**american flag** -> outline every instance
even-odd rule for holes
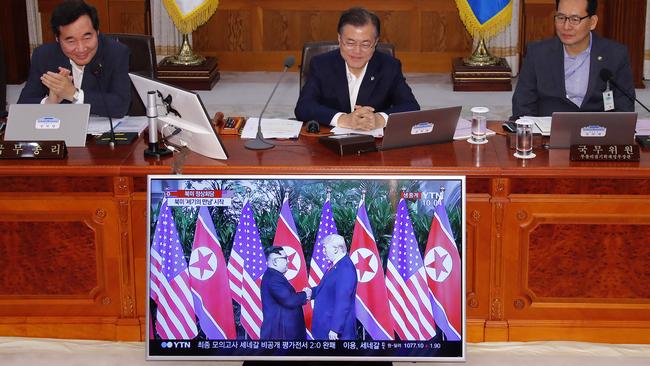
[[[336,224],[333,218],[333,214],[331,206],[329,192],[327,198],[323,205],[322,209],[320,222],[312,255],[310,264],[309,281],[309,286],[314,287],[319,284],[324,274],[330,266],[331,262],[326,257],[323,250],[322,240],[326,237],[332,234],[337,234],[337,229]],[[306,323],[309,330],[311,330],[311,316]],[[313,300],[308,303],[309,308],[313,313]]]
[[[194,308],[202,330],[205,334],[207,339],[236,339],[236,334],[232,301],[230,296],[228,274],[224,257],[214,224],[206,206],[201,206],[197,219],[192,252],[189,263],[190,285],[194,300]]]
[[[429,295],[425,270],[404,198],[401,198],[398,204],[391,243],[388,257],[386,281],[394,330],[402,340],[427,340],[433,338],[436,334],[432,308]]]
[[[457,249],[444,204],[441,202],[435,209],[425,251],[425,267],[427,274],[428,285],[431,292],[435,321],[447,340],[460,340],[462,328],[462,269],[460,257]]]
[[[150,282],[151,296],[157,305],[156,324],[156,330],[162,339],[194,339],[198,333],[192,297],[190,289],[188,268],[180,242],[171,211],[165,199],[161,207],[150,252]]]
[[[364,201],[365,197],[360,200],[355,223],[350,251],[350,257],[356,268],[358,281],[356,293],[355,312],[357,317],[373,340],[393,340],[394,336],[387,294],[383,268],[367,213]]]
[[[292,214],[288,199],[288,192],[283,201],[274,238],[273,246],[282,246],[288,258],[288,268],[284,275],[297,292],[308,286],[306,263],[296,226]],[[302,307],[305,318],[307,335],[311,338],[311,326],[312,308],[306,304]]]
[[[267,268],[265,257],[249,200],[244,205],[236,231],[228,266],[231,294],[233,298],[241,305],[240,322],[250,338],[256,340],[260,338],[260,330],[263,318],[260,289],[262,276]]]

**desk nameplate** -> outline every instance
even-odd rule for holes
[[[0,159],[64,159],[67,154],[67,149],[64,141],[0,141]]]
[[[570,161],[582,161],[633,162],[640,162],[640,157],[639,146],[634,144],[624,145],[608,145],[603,144],[599,145],[571,145],[570,150]]]

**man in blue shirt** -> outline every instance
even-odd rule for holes
[[[550,116],[553,112],[604,111],[634,111],[634,101],[612,85],[608,87],[613,94],[613,105],[604,103],[608,86],[606,82],[601,79],[601,72],[610,72],[615,83],[633,98],[635,93],[627,47],[621,44],[598,36],[592,32],[598,23],[597,8],[597,0],[556,0],[556,13],[554,17],[556,37],[532,43],[528,46],[512,101],[513,117],[528,116]]]

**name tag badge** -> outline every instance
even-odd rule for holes
[[[426,134],[432,132],[434,127],[434,124],[430,122],[420,122],[411,127],[411,135]]]
[[[616,109],[615,108],[613,96],[613,91],[611,90],[606,90],[603,94],[604,111],[608,111]]]
[[[41,117],[36,120],[35,128],[40,130],[41,129],[47,129],[49,130],[54,129],[58,129],[60,128],[61,120],[55,117]]]

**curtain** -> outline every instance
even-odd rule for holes
[[[151,16],[152,30],[152,34],[155,40],[156,49],[156,53],[159,58],[171,55],[175,55],[179,50],[182,40],[182,35],[176,28],[163,4],[161,0],[150,0]]]
[[[41,17],[38,8],[38,0],[26,0],[26,5],[28,25],[28,32],[30,48],[30,53],[36,47],[43,43],[42,38]]]
[[[486,45],[490,53],[494,56],[502,57],[506,59],[512,70],[512,75],[515,76],[519,73],[519,31],[521,0],[513,0],[512,17],[511,23],[502,31],[493,38],[486,41]],[[476,40],[474,47],[476,47]]]
[[[650,0],[647,1],[645,20],[645,36],[644,51],[643,74],[643,79],[650,79]]]

